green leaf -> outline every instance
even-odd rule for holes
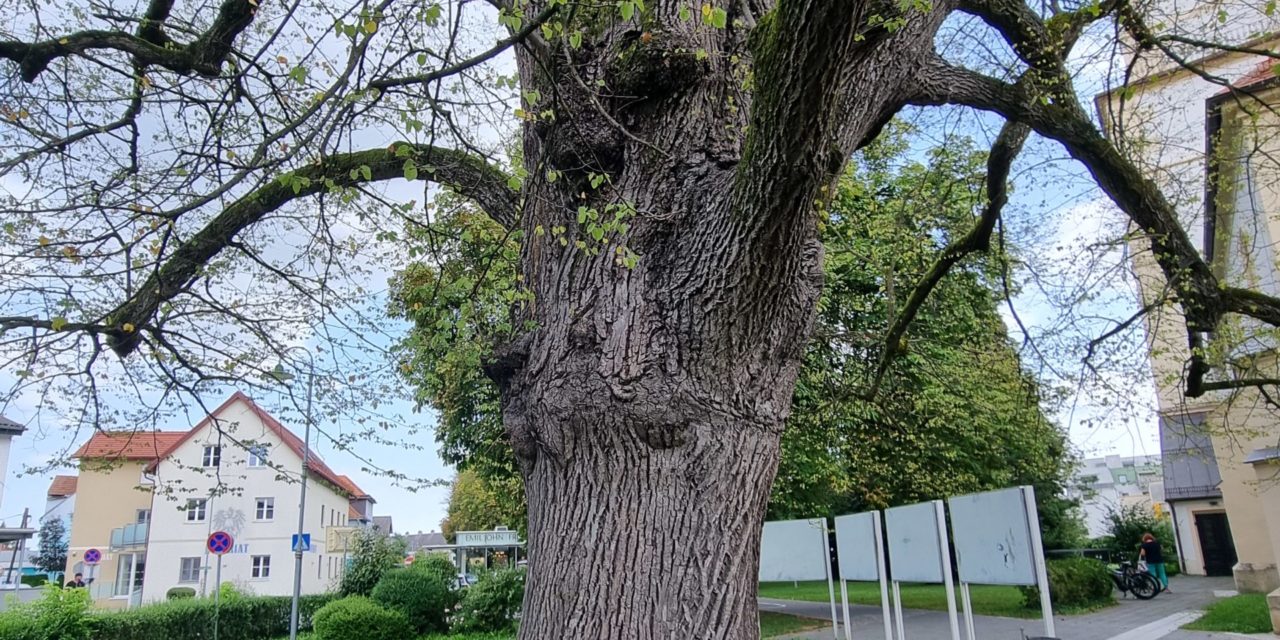
[[[423,21],[430,26],[433,26],[437,24],[442,14],[442,8],[440,4],[432,4],[423,12]]]
[[[513,191],[519,191],[522,186],[522,180],[517,176],[512,176],[508,177],[507,184],[508,188]]]
[[[368,181],[372,180],[372,174],[371,167],[367,165],[361,165],[359,169],[364,180]]]
[[[405,179],[412,181],[417,179],[418,175],[418,168],[416,164],[412,159],[407,159],[403,165]]]
[[[573,49],[579,49],[581,46],[583,37],[581,31],[576,31],[570,34],[570,44]]]
[[[602,226],[598,225],[592,225],[589,229],[589,234],[594,240],[598,241],[602,240],[604,234],[604,230]]]
[[[721,29],[725,28],[727,24],[727,13],[723,8],[717,7],[712,10],[711,15],[710,23],[713,27]]]
[[[690,8],[686,5],[687,6],[682,6],[679,10],[678,16],[681,21],[688,21],[692,19],[692,12]]]
[[[376,20],[370,19],[365,21],[363,25],[364,29],[367,34],[372,34],[376,32],[378,28],[378,24]]]
[[[51,319],[51,328],[55,331],[60,331],[67,325],[68,321],[63,317],[55,317]]]
[[[305,84],[307,77],[307,72],[305,68],[299,65],[292,68],[289,73],[289,77],[297,83],[300,84]]]
[[[552,169],[548,169],[546,172],[546,179],[549,184],[556,182],[559,176],[558,172]]]
[[[636,6],[634,2],[629,0],[625,0],[619,3],[619,7],[622,18],[625,21],[630,21],[634,14]]]

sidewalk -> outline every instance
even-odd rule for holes
[[[1215,599],[1214,591],[1233,589],[1230,578],[1205,578],[1180,576],[1170,580],[1171,591],[1149,601],[1138,601],[1132,598],[1119,600],[1117,605],[1094,613],[1075,616],[1055,616],[1056,636],[1065,640],[1241,640],[1239,635],[1183,631],[1178,628],[1196,618],[1196,614]],[[1025,636],[1043,636],[1043,622],[1037,619],[1016,619],[987,616],[974,616],[974,630],[980,640],[1021,640]],[[904,610],[904,629],[908,640],[951,640],[950,627],[947,613],[938,611]],[[880,608],[850,605],[854,640],[885,640]],[[830,620],[829,604],[760,599],[761,610]],[[824,629],[787,637],[799,640],[835,640],[830,627]],[[838,640],[845,639],[844,627],[840,626]]]

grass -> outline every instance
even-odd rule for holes
[[[1024,606],[1023,595],[1017,587],[972,585],[970,591],[974,614],[1021,618],[1037,618],[1040,614],[1038,609],[1029,609]],[[760,583],[759,597],[819,602],[826,602],[829,597],[827,584],[824,580],[794,583]],[[903,607],[912,609],[947,610],[946,590],[943,585],[902,584],[900,588]],[[878,583],[859,583],[849,582],[848,587],[850,603],[879,606],[881,601]],[[960,604],[958,588],[956,594],[958,611]],[[838,584],[835,597],[840,597]]]
[[[1205,615],[1195,621],[1182,627],[1191,630],[1242,633],[1267,633],[1272,631],[1269,608],[1264,594],[1243,594],[1215,601],[1209,606]]]
[[[769,612],[760,612],[761,638],[771,638],[779,636],[809,630],[829,627],[828,621]]]

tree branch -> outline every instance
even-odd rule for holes
[[[220,76],[222,64],[231,52],[235,38],[253,21],[257,3],[253,0],[224,0],[212,25],[191,44],[176,47],[160,28],[160,22],[167,18],[172,5],[171,0],[153,0],[139,29],[139,35],[107,30],[84,30],[55,39],[32,43],[17,41],[0,41],[0,57],[18,64],[24,82],[32,82],[55,60],[72,55],[83,55],[94,50],[113,50],[129,54],[140,67],[159,66],[181,74],[195,73],[208,77]]]
[[[1008,198],[1007,183],[1012,163],[1021,149],[1030,132],[1029,126],[1007,121],[998,135],[988,156],[986,182],[988,202],[975,225],[967,234],[951,243],[914,288],[902,310],[895,318],[886,337],[885,346],[867,397],[874,398],[893,359],[902,352],[902,340],[927,298],[954,265],[972,253],[989,250],[992,233]]]
[[[542,25],[557,13],[560,4],[551,4],[521,29],[507,38],[501,40],[489,49],[472,57],[441,69],[418,75],[374,80],[370,84],[371,88],[384,89],[408,85],[425,84],[460,72],[483,63],[497,56],[512,46],[521,42],[535,34]]]
[[[397,143],[386,149],[375,149],[331,156],[308,166],[283,175],[232,203],[198,232],[180,245],[156,271],[137,289],[137,293],[109,315],[109,346],[122,357],[132,352],[140,342],[142,329],[150,327],[151,320],[162,304],[178,295],[198,276],[203,266],[230,244],[236,235],[288,202],[329,190],[365,183],[405,177],[409,162],[419,173],[474,200],[497,222],[509,228],[515,223],[518,213],[517,194],[508,188],[506,175],[482,160],[466,153],[427,145]]]

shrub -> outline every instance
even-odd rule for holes
[[[373,590],[371,597],[377,603],[389,609],[396,610],[404,614],[419,632],[442,632],[448,630],[447,615],[459,600],[450,587],[450,582],[433,572],[417,568],[393,570],[385,574]]]
[[[180,640],[208,637],[216,617],[213,598],[186,598],[148,605],[124,611],[91,615],[91,640]],[[288,597],[234,596],[220,601],[217,613],[220,637],[232,640],[271,640],[288,634],[292,600]],[[334,599],[328,595],[302,596],[299,603],[299,627],[303,630],[311,629],[312,614]]]
[[[413,627],[406,616],[401,612],[384,608],[368,598],[360,596],[351,596],[329,603],[315,613],[313,629],[318,640],[403,640],[414,637]]]
[[[166,592],[166,600],[176,600],[194,598],[196,593],[195,589],[190,587],[173,587]]]
[[[448,584],[453,584],[457,577],[458,571],[453,561],[446,555],[438,553],[429,553],[416,557],[411,569],[415,571],[419,571],[438,576]]]
[[[1164,558],[1167,561],[1176,561],[1177,555],[1172,527],[1168,518],[1157,518],[1148,506],[1130,505],[1118,510],[1112,510],[1108,515],[1109,529],[1113,561],[1136,559],[1143,534],[1151,532],[1161,544]]]
[[[460,632],[497,632],[511,629],[520,610],[524,593],[525,573],[523,569],[505,569],[482,574],[478,582],[466,590],[458,613],[454,620],[454,630]]]
[[[1055,607],[1076,608],[1090,607],[1111,602],[1113,585],[1109,572],[1103,563],[1093,559],[1076,557],[1048,561],[1047,566],[1051,599]],[[1037,587],[1022,587],[1025,605],[1030,608],[1039,608],[1039,591]]]
[[[404,555],[404,542],[370,531],[356,531],[352,541],[351,563],[342,575],[339,587],[339,593],[344,596],[357,595],[368,596],[385,573],[402,566]]]
[[[41,587],[50,582],[48,576],[44,574],[36,574],[32,575],[25,575],[20,578],[20,583],[34,587]]]

